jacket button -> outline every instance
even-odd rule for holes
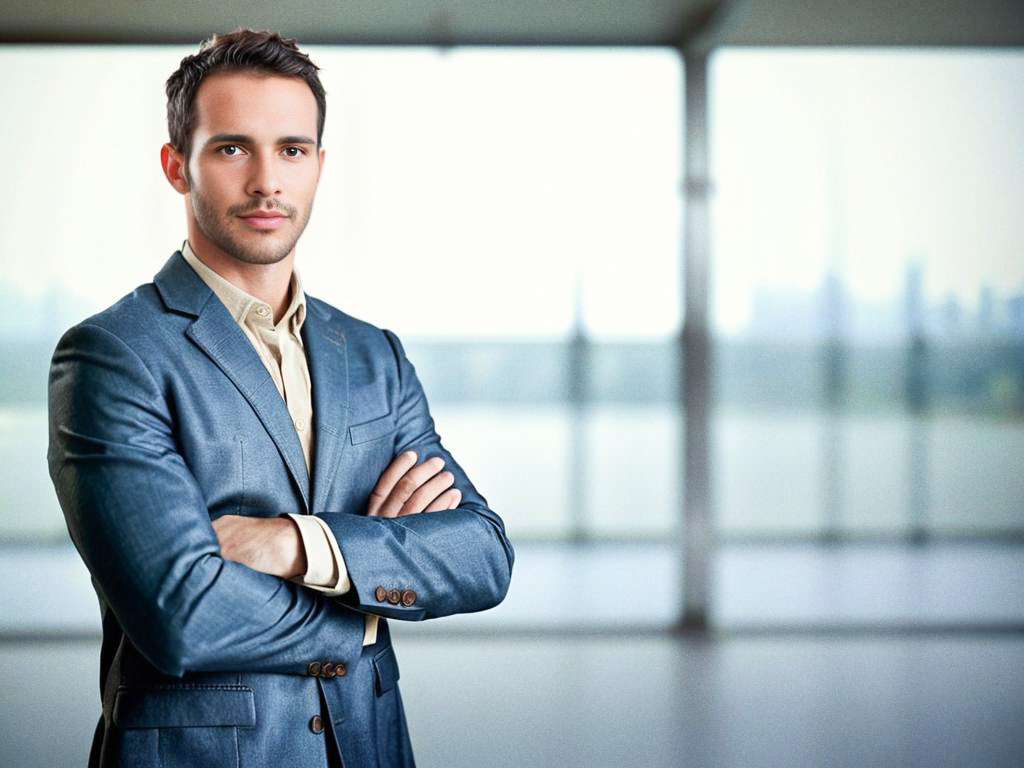
[[[335,666],[332,662],[327,662],[322,665],[321,672],[322,676],[328,678],[334,678],[337,674]]]
[[[340,663],[335,664],[334,670],[336,675],[339,677],[344,677],[347,673],[347,668],[344,663],[338,662]]]
[[[377,586],[375,593],[376,600],[379,602],[383,602],[387,600],[388,594],[388,590],[383,586]]]
[[[308,667],[308,674],[315,677],[320,675],[321,670],[321,662],[311,662]]]
[[[387,592],[387,601],[393,605],[397,605],[401,600],[401,593],[396,589],[392,589]]]
[[[415,591],[411,590],[404,590],[401,595],[401,601],[403,606],[408,607],[412,606],[416,602],[417,596]]]
[[[316,715],[311,718],[309,725],[311,731],[315,734],[321,734],[323,731],[323,723],[322,719],[320,715]]]

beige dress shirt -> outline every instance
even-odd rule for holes
[[[300,331],[306,316],[306,302],[297,271],[293,271],[290,287],[290,303],[280,320],[275,325],[271,307],[265,302],[246,293],[222,277],[199,259],[186,241],[181,249],[185,260],[225,306],[253,346],[273,380],[286,405],[302,447],[308,471],[312,472],[313,425],[311,379]],[[300,577],[295,577],[292,581],[330,596],[342,595],[351,590],[351,583],[344,560],[332,531],[320,518],[312,515],[288,514],[298,527],[307,562],[307,571]],[[376,641],[378,616],[366,614],[363,644],[370,645]]]

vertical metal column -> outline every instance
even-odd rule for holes
[[[685,89],[685,204],[684,273],[685,317],[681,336],[682,396],[685,417],[684,438],[685,485],[682,517],[683,595],[681,627],[688,630],[707,629],[709,616],[712,532],[711,528],[709,439],[711,351],[708,315],[710,223],[707,132],[707,51],[684,47]]]
[[[908,333],[908,342],[905,379],[905,397],[910,419],[909,454],[909,505],[908,538],[912,543],[921,544],[928,538],[927,523],[929,503],[929,453],[927,420],[929,409],[928,366],[928,347],[924,330],[923,272],[919,264],[915,259],[907,268],[905,294],[905,310]]]
[[[591,537],[587,511],[591,502],[587,480],[586,459],[586,443],[590,366],[590,343],[583,326],[582,268],[576,267],[574,283],[574,309],[573,330],[568,349],[568,365],[567,398],[570,410],[569,460],[570,502],[569,541],[579,545]]]
[[[845,294],[838,271],[839,265],[835,264],[827,272],[823,288],[823,297],[826,332],[823,348],[824,385],[823,390],[823,427],[822,466],[823,490],[821,506],[822,520],[821,539],[826,542],[837,543],[842,537],[842,517],[843,497],[842,468],[844,464],[844,453],[842,419],[846,395],[847,353],[844,335],[844,314]]]
[[[823,376],[823,425],[822,468],[823,492],[821,502],[821,541],[833,543],[842,540],[844,496],[843,469],[846,462],[843,429],[843,415],[847,400],[848,357],[847,298],[843,283],[848,249],[847,212],[847,181],[845,151],[839,125],[833,121],[829,132],[828,175],[831,194],[830,243],[827,255],[829,262],[822,286],[822,317],[824,322],[825,336],[822,352]]]

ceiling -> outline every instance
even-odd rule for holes
[[[50,1],[0,0],[0,42],[195,43],[216,31],[226,31],[240,25],[278,30],[305,43],[451,45],[694,45],[707,48],[719,45],[1024,46],[1024,0],[713,0],[295,0],[265,4],[246,0],[199,1],[195,0],[98,0]]]

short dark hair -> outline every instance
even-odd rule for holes
[[[203,80],[213,74],[227,72],[249,72],[298,77],[305,81],[312,91],[318,108],[317,143],[321,145],[326,111],[326,95],[317,73],[319,68],[299,49],[295,39],[283,38],[277,33],[240,28],[227,34],[215,35],[201,43],[199,53],[182,58],[179,68],[166,81],[168,131],[171,144],[188,159],[191,150],[192,136],[195,126],[195,97]]]

